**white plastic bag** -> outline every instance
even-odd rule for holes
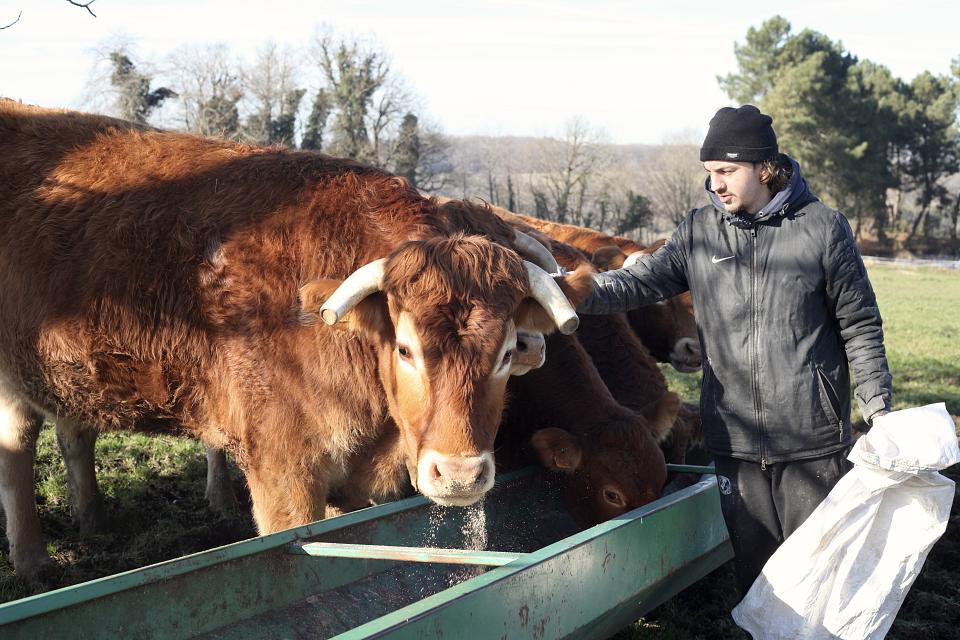
[[[877,639],[885,636],[929,552],[946,527],[954,495],[954,482],[937,472],[960,461],[955,426],[943,403],[893,412],[877,419],[872,429],[855,444],[848,458],[855,464],[805,522],[778,549],[732,614],[736,623],[757,639]]]

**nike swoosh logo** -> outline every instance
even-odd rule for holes
[[[728,256],[723,258],[719,258],[719,259],[714,255],[711,259],[712,263],[716,264],[717,263],[734,258],[736,256],[734,255]]]

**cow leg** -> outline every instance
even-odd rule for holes
[[[226,456],[223,450],[210,447],[206,447],[207,472],[205,498],[213,511],[223,514],[233,513],[237,510],[238,502],[230,479]]]
[[[6,518],[6,532],[9,543],[9,557],[16,571],[22,578],[33,581],[42,580],[42,574],[54,566],[41,541],[40,523],[37,511],[34,478],[34,461],[36,450],[36,443],[42,423],[42,417],[23,402],[13,398],[4,389],[0,387],[0,498]]]
[[[327,484],[319,473],[308,463],[278,456],[274,464],[266,464],[261,460],[255,467],[252,463],[247,470],[246,475],[251,497],[254,520],[259,534],[263,535],[323,519],[325,515],[327,499]]]
[[[95,445],[98,433],[93,429],[86,429],[71,421],[59,417],[56,427],[57,440],[67,469],[71,519],[82,534],[102,533],[108,530],[102,496],[97,483],[95,471]]]

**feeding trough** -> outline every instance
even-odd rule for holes
[[[466,508],[441,508],[418,496],[97,580],[0,605],[0,635],[4,638],[202,638],[210,640],[252,638],[334,638],[338,639],[432,637],[524,638],[607,637],[733,557],[719,507],[715,476],[703,475],[697,483],[582,532],[562,509],[558,492],[535,468],[504,475],[482,503]],[[706,472],[704,467],[676,467],[682,471]]]

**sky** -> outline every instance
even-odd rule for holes
[[[87,86],[98,50],[119,38],[132,42],[141,60],[160,61],[179,46],[225,43],[240,57],[250,59],[268,39],[298,47],[306,45],[322,24],[336,35],[373,41],[390,55],[392,70],[399,73],[418,97],[424,115],[450,135],[561,135],[565,123],[577,116],[604,132],[609,142],[655,144],[680,137],[699,141],[715,109],[732,103],[719,87],[717,78],[737,70],[733,44],[744,41],[748,29],[779,13],[790,21],[795,33],[807,27],[822,32],[857,56],[886,66],[896,75],[908,81],[921,72],[949,73],[951,60],[960,55],[955,29],[960,22],[960,2],[923,0],[907,2],[815,1],[784,3],[748,0],[659,2],[606,0],[528,0],[347,2],[311,1],[98,0],[91,6],[97,18],[63,0],[0,0],[0,27],[22,14],[18,23],[0,33],[0,95],[48,107],[82,108],[89,104]]]

